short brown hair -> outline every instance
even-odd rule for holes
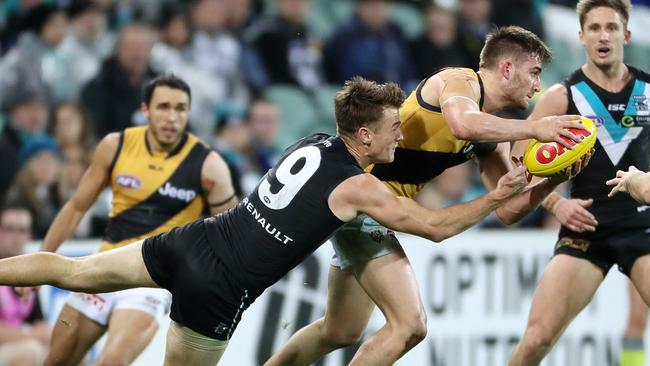
[[[583,28],[586,16],[587,13],[593,9],[599,7],[607,7],[612,9],[616,11],[624,20],[624,25],[626,29],[629,19],[629,14],[631,6],[630,1],[622,0],[579,0],[576,6],[576,10],[578,15],[581,29]]]
[[[480,68],[491,68],[495,67],[503,56],[515,56],[523,53],[528,54],[533,54],[539,57],[542,64],[548,63],[552,57],[551,52],[545,43],[535,34],[527,30],[517,26],[508,26],[495,29],[486,36],[486,41],[480,55]]]
[[[340,132],[354,134],[359,128],[372,126],[376,122],[381,119],[385,107],[392,107],[399,108],[405,100],[406,96],[404,92],[397,84],[392,82],[381,84],[357,76],[345,82],[344,86],[336,95],[334,100],[335,104],[335,113],[337,126]]]

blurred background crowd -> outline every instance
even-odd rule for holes
[[[140,110],[142,84],[159,73],[173,73],[187,81],[193,90],[189,129],[222,154],[231,167],[240,196],[250,191],[287,145],[303,135],[318,131],[334,133],[333,95],[343,82],[355,74],[379,81],[396,81],[408,92],[432,71],[447,66],[477,67],[479,54],[486,33],[495,26],[517,24],[541,35],[551,46],[556,58],[542,74],[546,86],[557,82],[582,63],[583,56],[577,35],[578,27],[573,0],[450,0],[432,1],[382,0],[3,0],[0,6],[0,197],[4,201],[23,203],[31,213],[33,238],[42,238],[59,208],[69,199],[90,160],[96,142],[107,133],[147,122]],[[419,199],[429,207],[440,207],[475,197],[483,192],[476,169],[471,162],[446,171],[423,191]],[[650,65],[650,36],[641,31],[650,25],[649,0],[640,0],[634,3],[631,23],[633,42],[627,49],[627,62],[647,70]],[[105,193],[81,224],[74,236],[82,238],[101,236],[110,204],[110,192]],[[534,227],[555,227],[555,221],[539,211],[520,225]],[[489,217],[481,227],[499,227],[495,219]]]

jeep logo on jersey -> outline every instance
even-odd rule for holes
[[[118,185],[124,188],[129,189],[136,189],[140,187],[141,185],[139,179],[133,176],[127,175],[118,175],[115,180]]]
[[[158,193],[163,196],[166,196],[171,198],[178,199],[183,201],[188,202],[192,201],[196,196],[196,192],[193,190],[188,190],[179,188],[172,186],[168,181],[163,187],[159,188]]]

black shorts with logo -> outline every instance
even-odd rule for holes
[[[644,228],[612,228],[598,226],[596,232],[578,233],[562,226],[553,254],[566,254],[575,257],[586,259],[601,269],[605,275],[614,264],[618,265],[619,270],[629,277],[632,266],[638,258],[650,253],[650,232]]]
[[[171,319],[207,337],[228,341],[241,317],[242,292],[236,289],[227,269],[207,240],[205,222],[201,219],[185,226],[173,229],[169,232],[150,237],[143,242],[142,253],[145,265],[152,279],[159,285],[172,293]]]

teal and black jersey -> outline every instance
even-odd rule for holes
[[[650,167],[650,75],[628,65],[631,75],[630,80],[622,90],[614,94],[600,87],[586,77],[580,68],[563,82],[567,90],[569,106],[567,114],[578,114],[594,119],[598,127],[598,140],[595,147],[595,153],[587,167],[572,181],[571,197],[584,199],[593,198],[594,202],[590,210],[596,217],[600,226],[616,226],[620,228],[639,227],[650,227],[650,210],[636,202],[627,195],[620,194],[608,199],[607,195],[611,187],[605,186],[605,181],[615,176],[617,170],[627,170],[630,164],[647,171]]]
[[[264,289],[277,281],[329,238],[335,230],[344,224],[330,210],[328,199],[331,192],[346,179],[364,172],[340,138],[323,134],[315,134],[304,138],[286,150],[281,159],[261,180],[257,187],[235,207],[220,215],[206,220],[207,236],[224,265],[230,269],[234,281],[248,291],[250,298],[258,296]]]

